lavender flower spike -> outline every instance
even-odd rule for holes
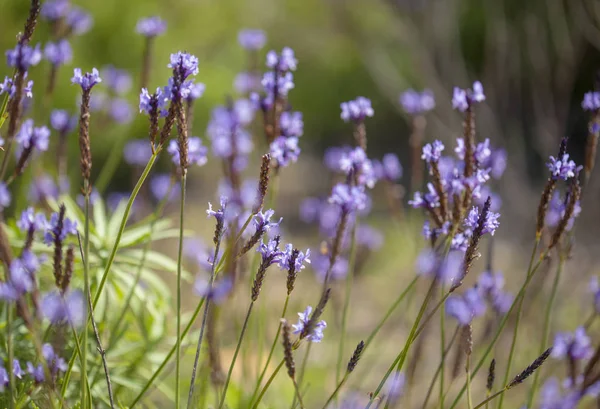
[[[374,115],[374,111],[371,105],[371,101],[367,98],[363,97],[357,97],[356,99],[348,102],[344,102],[340,104],[341,110],[341,119],[345,122],[361,122],[367,117],[371,117]]]
[[[297,324],[292,325],[294,335],[295,334],[302,334],[307,324],[309,323],[312,311],[312,307],[308,305],[304,312],[298,313],[299,320]],[[315,326],[313,331],[305,337],[307,341],[314,342],[320,342],[323,338],[323,331],[327,326],[326,321],[320,320]]]
[[[259,50],[265,46],[266,40],[266,36],[264,31],[256,29],[247,29],[241,30],[238,34],[238,42],[244,49],[249,50]]]
[[[584,97],[581,105],[583,109],[588,111],[592,111],[600,110],[600,92],[596,91],[591,91],[584,94]]]
[[[91,73],[82,74],[82,70],[79,68],[74,68],[74,75],[71,80],[72,84],[79,84],[84,91],[90,91],[94,85],[98,84],[98,83],[102,82],[98,70],[95,68],[93,68]]]
[[[188,53],[183,52],[179,52],[170,55],[170,62],[167,67],[178,71],[182,76],[181,80],[184,80],[191,75],[197,75],[199,71],[198,66],[198,58]]]
[[[39,44],[34,47],[27,45],[18,44],[15,48],[10,50],[6,51],[7,63],[10,67],[12,67],[25,71],[31,66],[35,66],[40,62],[42,55]]]
[[[137,33],[149,38],[155,37],[164,33],[167,27],[166,22],[156,15],[151,17],[143,18],[138,21],[136,27],[136,31]]]
[[[65,38],[55,43],[48,41],[44,50],[44,55],[47,60],[56,66],[63,65],[72,61],[72,51],[71,47],[69,43]]]
[[[350,186],[340,183],[333,187],[332,194],[329,199],[330,203],[338,205],[345,211],[349,212],[366,208],[368,199],[363,187],[355,186]]]
[[[559,158],[555,158],[551,155],[547,166],[551,173],[553,178],[556,179],[568,180],[569,178],[574,177],[577,170],[577,167],[574,161],[569,159],[569,154],[565,154]]]
[[[208,149],[202,145],[202,140],[198,137],[190,137],[188,143],[188,160],[191,164],[195,164],[199,166],[203,166],[207,161],[207,157]],[[178,166],[180,165],[179,151],[179,145],[177,140],[171,140],[167,149],[168,153],[172,156],[172,160],[175,165]]]
[[[412,89],[409,89],[401,94],[400,99],[400,103],[403,109],[407,114],[415,116],[417,115],[421,115],[435,108],[435,99],[432,91],[427,89],[420,93]]]

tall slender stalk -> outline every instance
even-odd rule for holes
[[[440,319],[440,340],[441,356],[440,369],[439,374],[440,374],[439,397],[439,405],[440,409],[444,409],[444,399],[445,361],[446,357],[445,344],[445,304],[442,304],[441,308]],[[440,296],[442,300],[444,297],[444,287],[443,283],[440,283]]]
[[[255,301],[252,301],[249,306],[244,322],[232,360],[230,365],[225,383],[223,390],[222,395],[218,408],[219,409],[223,408],[224,403],[226,399],[226,396],[231,377],[239,352],[244,336],[253,307]]]
[[[513,333],[509,355],[506,365],[506,369],[504,377],[503,384],[507,384],[510,376],[512,362],[514,358],[515,351],[518,335],[519,324],[522,316],[522,312],[527,286],[525,286],[523,290],[523,296],[519,299],[517,307],[516,318],[514,326]],[[537,235],[534,247],[530,259],[527,272],[527,278],[532,274],[532,268],[539,244],[540,240]],[[501,409],[504,401],[504,395],[501,395],[497,405],[497,409]]]
[[[9,380],[9,407],[12,409],[14,408],[14,400],[16,395],[15,380],[14,381],[13,365],[14,353],[13,349],[12,328],[12,322],[13,304],[9,302],[5,304],[6,310],[6,327],[7,333],[6,335],[8,362],[7,361]]]
[[[560,256],[559,262],[552,286],[550,297],[547,303],[545,314],[543,337],[540,343],[540,350],[538,355],[541,355],[547,347],[548,340],[551,326],[553,305],[555,300],[560,279],[564,266],[565,260],[563,256]],[[531,409],[539,384],[540,371],[536,371],[534,375],[533,382],[528,398],[527,407]]]
[[[176,362],[175,385],[175,408],[179,409],[180,395],[179,397],[180,384],[181,338],[181,281],[183,257],[184,214],[185,206],[187,173],[184,168],[182,172],[181,183],[180,214],[179,243],[177,267],[177,282],[176,307],[177,311],[176,324]]]
[[[89,212],[90,204],[90,195],[91,189],[89,185],[89,181],[85,180],[84,185],[85,198],[84,209],[85,218],[84,225],[84,240],[83,247],[84,257],[83,261],[84,271],[84,296],[86,299],[86,305],[91,305],[89,298],[90,294],[89,269],[89,246],[90,224],[90,216]],[[88,317],[91,317],[91,310],[86,315],[86,319],[83,328],[82,341],[81,346],[82,350],[81,367],[81,376],[84,386],[87,382],[87,370],[88,328]],[[81,387],[82,403],[83,408],[87,408],[86,387]]]
[[[432,393],[438,376],[439,376],[442,369],[442,362],[441,360],[438,366],[430,384],[422,406],[423,409],[427,409],[427,405]],[[460,325],[458,325],[452,337],[443,352],[443,356],[446,356],[449,352],[455,341],[460,331]]]
[[[466,358],[466,369],[467,397],[467,404],[468,409],[473,409],[473,406],[471,390],[471,372],[470,368],[471,358],[471,354],[469,353]]]
[[[269,388],[271,384],[283,366],[285,362],[283,358],[272,374],[258,396],[251,409],[256,409],[261,401],[264,395]]]
[[[351,237],[351,242],[349,262],[349,267],[347,272],[345,294],[341,326],[340,339],[338,349],[336,376],[336,383],[340,383],[340,379],[344,354],[344,342],[346,338],[347,322],[350,300],[354,275],[354,271],[356,256],[356,222],[352,228]]]

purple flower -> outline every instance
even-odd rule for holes
[[[197,295],[201,297],[205,297],[215,303],[219,304],[225,300],[227,296],[231,291],[233,287],[233,283],[231,277],[225,277],[219,280],[214,282],[211,289],[210,282],[206,278],[200,277],[196,279],[194,286],[194,291]]]
[[[288,47],[284,47],[280,55],[279,55],[273,50],[269,51],[266,56],[266,65],[268,68],[282,72],[291,71],[295,71],[297,67],[297,60],[295,57],[294,51]]]
[[[245,49],[254,51],[259,50],[263,48],[266,42],[266,36],[264,31],[256,29],[243,29],[238,34],[238,41],[241,46]]]
[[[465,113],[469,106],[466,90],[458,88],[459,87],[454,87],[453,93],[452,104],[453,108]]]
[[[4,367],[0,366],[0,392],[4,392],[5,388],[9,385],[9,376],[7,371]]]
[[[380,249],[383,244],[384,240],[383,234],[378,230],[368,225],[358,225],[356,232],[356,240],[358,245],[365,247],[372,251]]]
[[[40,15],[45,19],[49,21],[56,21],[63,17],[65,17],[70,7],[69,0],[50,0],[44,2],[41,7]]]
[[[438,278],[443,282],[448,285],[452,284],[458,279],[462,277],[463,271],[463,266],[464,256],[463,252],[455,250],[451,250],[448,254],[445,259],[442,260],[439,266],[437,273]]]
[[[438,264],[438,259],[437,254],[432,249],[426,249],[421,251],[417,257],[415,266],[416,268],[417,275],[421,275],[426,277],[430,277],[434,276],[437,270]]]
[[[383,157],[381,162],[372,161],[376,179],[384,179],[389,181],[394,182],[401,178],[403,173],[403,169],[401,164],[398,158],[395,154],[391,153],[386,153]]]
[[[91,15],[82,9],[77,7],[71,7],[71,8],[67,15],[65,20],[66,24],[70,27],[72,33],[76,35],[80,35],[84,34],[89,31],[93,24],[93,19]]]
[[[56,212],[52,214],[49,222],[46,226],[46,230],[44,234],[44,240],[45,244],[49,245],[53,244],[55,239],[62,241],[66,239],[68,235],[77,235],[77,223],[66,217],[64,219],[61,226],[59,213]]]
[[[137,22],[136,29],[137,33],[149,38],[151,37],[155,37],[164,33],[167,27],[166,22],[157,16],[151,16],[153,17],[142,18]]]
[[[273,141],[270,146],[270,153],[273,159],[277,160],[278,165],[281,167],[285,167],[292,163],[297,162],[300,153],[300,149],[298,146],[298,137],[292,137],[288,138],[281,136]]]
[[[221,208],[218,210],[213,210],[212,205],[209,201],[209,206],[207,210],[206,211],[208,217],[215,217],[217,223],[223,223],[225,219],[225,212],[227,207],[228,201],[227,197],[222,196],[220,199],[220,204]]]
[[[408,200],[408,204],[414,208],[434,208],[440,206],[439,197],[432,183],[427,183],[428,192],[424,194],[420,192],[415,192],[412,200]]]
[[[27,119],[22,125],[16,136],[16,140],[19,144],[21,149],[25,149],[34,148],[40,151],[46,151],[49,146],[49,140],[50,132],[48,128],[44,126],[40,127],[34,127],[34,121],[31,119]]]
[[[83,90],[87,91],[91,90],[93,86],[103,81],[100,77],[97,68],[93,68],[91,73],[82,74],[82,70],[79,68],[74,68],[74,75],[71,80],[72,83],[80,85]]]
[[[44,369],[42,364],[38,364],[38,367],[34,366],[31,362],[27,362],[27,371],[33,379],[36,384],[40,384],[44,382],[45,378]]]
[[[25,375],[25,373],[22,369],[19,361],[15,358],[14,360],[13,358],[13,372],[14,376],[18,378],[18,379],[22,379],[23,375]]]
[[[270,97],[272,99],[276,89],[279,96],[287,96],[290,90],[295,87],[293,80],[293,75],[291,72],[287,72],[281,75],[275,75],[275,72],[270,71],[263,74],[263,79],[262,77],[261,84],[265,91]]]
[[[356,148],[343,155],[340,159],[339,169],[348,175],[352,174],[356,176],[359,184],[361,185],[365,185],[370,188],[374,187],[376,180],[376,176],[371,161],[367,158],[366,154],[362,148],[356,146]]]
[[[205,84],[201,83],[193,83],[189,88],[189,94],[187,97],[187,101],[192,101],[198,99],[202,97],[204,93],[206,88]]]
[[[17,226],[23,233],[27,233],[31,228],[35,231],[45,229],[48,223],[43,213],[35,213],[33,207],[29,207],[22,212],[19,221],[17,221]]]
[[[569,178],[574,177],[577,170],[577,167],[574,161],[569,159],[569,154],[565,154],[560,158],[555,158],[551,155],[547,166],[550,171],[553,178],[556,179],[568,180]]]
[[[367,98],[363,97],[357,97],[356,99],[348,102],[344,102],[340,104],[341,110],[341,119],[345,122],[359,122],[363,121],[367,117],[371,117],[374,115],[374,111],[371,105],[371,101]]]
[[[322,202],[319,198],[313,197],[309,197],[302,200],[299,207],[299,215],[301,220],[305,223],[312,223],[318,219],[319,211],[322,206]]]
[[[241,167],[236,170],[242,170],[245,165],[245,157],[252,151],[253,147],[251,135],[242,127],[246,125],[252,120],[253,110],[249,109],[249,105],[246,100],[240,100],[234,103],[232,109],[220,106],[214,109],[207,127],[207,133],[211,141],[213,155],[222,158],[230,158],[235,155],[244,160],[238,165]]]
[[[599,277],[592,277],[589,284],[589,289],[592,294],[593,294],[594,300],[594,308],[597,313],[600,313],[600,284],[598,278]]]
[[[343,156],[350,152],[353,148],[347,146],[337,147],[333,146],[335,147],[330,147],[325,150],[324,157],[324,163],[326,167],[333,171],[340,171],[340,161]]]
[[[301,112],[296,112],[286,111],[281,114],[279,126],[282,135],[288,137],[299,137],[303,135],[303,129],[304,125]]]
[[[400,95],[400,104],[405,112],[410,115],[421,115],[435,108],[435,99],[432,91],[427,89],[420,93],[412,89],[409,89]]]
[[[489,271],[485,271],[479,276],[477,284],[479,291],[488,298],[488,299],[492,304],[494,310],[501,314],[507,313],[512,305],[514,298],[510,293],[503,291],[504,283],[504,279],[501,273],[493,273]]]
[[[495,213],[489,210],[483,223],[483,234],[489,233],[493,236],[496,230],[499,226],[498,218],[500,217],[500,213]],[[475,205],[470,211],[464,223],[465,227],[471,230],[475,230],[477,226],[480,215],[479,209]]]
[[[152,194],[156,200],[160,201],[164,199],[170,193],[169,197],[165,199],[168,201],[174,200],[177,195],[177,191],[179,190],[179,183],[173,183],[173,180],[171,176],[167,174],[158,174],[153,177],[150,181],[150,189]]]
[[[133,166],[145,166],[150,158],[152,154],[151,146],[148,140],[144,138],[145,139],[138,139],[132,140],[127,143],[124,148],[124,158],[126,163]]]
[[[485,167],[490,169],[491,176],[495,179],[500,179],[504,172],[506,168],[507,162],[507,154],[506,150],[502,149],[494,149],[489,158],[483,165]]]
[[[569,197],[562,199],[559,192],[555,191],[549,203],[548,210],[545,218],[545,222],[548,227],[554,227],[558,225],[564,216],[567,207],[566,200]],[[581,212],[581,208],[579,200],[575,204],[571,218],[567,221],[566,230],[569,231],[572,229],[575,220]]]
[[[567,332],[557,333],[555,336],[553,348],[551,355],[555,358],[560,359],[567,357],[574,360],[580,360],[589,358],[593,355],[594,351],[591,341],[584,327],[581,326],[576,329],[574,333],[565,333]]]
[[[234,87],[237,92],[241,94],[247,94],[253,91],[258,91],[261,83],[261,79],[257,74],[249,72],[242,72],[237,74],[234,80]]]
[[[139,106],[140,113],[144,112],[145,114],[150,115],[153,102],[156,103],[159,114],[164,117],[167,113],[165,108],[168,100],[168,98],[163,92],[162,88],[158,87],[155,94],[150,95],[147,89],[143,88],[140,94],[139,101],[140,99]]]
[[[311,255],[310,249],[307,249],[306,252],[299,251],[294,264],[294,268],[296,273],[300,272],[302,270],[306,267],[305,264],[311,264],[310,254]],[[290,262],[294,249],[292,244],[287,244],[285,250],[281,253],[279,261],[279,265],[282,270],[288,270]]]
[[[72,58],[72,51],[71,47],[69,43],[65,38],[55,43],[53,42],[48,42],[45,47],[44,51],[44,55],[46,59],[54,65],[57,66],[63,65],[71,62]]]
[[[293,334],[300,334],[304,331],[306,326],[310,320],[310,318],[312,311],[312,307],[308,305],[304,312],[299,312],[298,315],[299,319],[297,324],[292,325],[293,330]],[[323,336],[323,331],[327,326],[326,322],[322,320],[317,323],[314,327],[312,333],[306,335],[306,340],[312,342],[321,342]]]
[[[9,206],[11,201],[11,195],[9,190],[6,184],[2,182],[0,182],[0,209],[5,208]]]
[[[279,250],[279,239],[270,239],[267,244],[261,242],[256,250],[262,255],[262,264],[267,266],[267,267],[275,263],[280,263],[281,257],[284,253]]]
[[[119,98],[115,98],[110,101],[109,109],[109,113],[112,119],[116,122],[121,124],[125,124],[131,122],[133,115],[133,111],[130,104],[125,99]]]
[[[77,120],[78,120],[76,116],[70,116],[66,110],[53,110],[50,115],[50,123],[53,129],[61,134],[65,135],[69,133],[74,129],[77,124]]]
[[[208,149],[202,145],[202,140],[198,137],[190,137],[188,143],[188,157],[189,163],[198,165],[199,166],[203,166],[207,161],[207,157]],[[179,145],[177,140],[172,139],[169,144],[167,151],[172,157],[172,162],[177,166],[181,165],[180,164]]]
[[[0,85],[0,95],[5,94],[3,93],[8,93],[10,98],[14,98],[16,91],[16,87],[13,83],[13,78],[6,76],[4,80]],[[33,98],[32,88],[34,82],[30,80],[25,85],[24,90],[24,94],[23,98],[27,97],[28,98]],[[27,78],[27,72],[25,72],[24,78]]]
[[[46,361],[49,369],[52,375],[57,375],[59,371],[65,373],[68,367],[64,359],[57,354],[55,352],[53,348],[50,344],[47,343],[42,346],[42,355]]]
[[[485,101],[486,97],[485,98],[483,87],[480,81],[474,81],[471,96],[472,99],[477,102],[481,102]]]
[[[474,156],[476,161],[481,165],[487,162],[491,155],[490,142],[488,138],[486,138],[484,142],[478,143],[475,149]],[[464,159],[464,156],[463,158],[460,159]]]
[[[365,208],[367,204],[367,196],[362,186],[349,186],[340,182],[332,188],[332,193],[328,200],[331,203],[340,206],[345,212],[352,212],[356,210],[361,210]]]
[[[132,85],[132,79],[130,74],[126,70],[122,69],[118,69],[111,65],[104,67],[103,72],[103,77],[106,82],[107,87],[119,95],[125,94],[131,89]]]
[[[55,291],[45,294],[41,303],[41,310],[44,317],[54,324],[67,322],[77,327],[81,326],[85,322],[86,314],[86,310],[85,299],[82,292],[78,290],[68,292],[64,294]]]
[[[170,55],[170,62],[167,67],[177,71],[181,74],[182,78],[181,79],[182,81],[191,75],[197,75],[199,71],[198,66],[198,58],[190,54],[181,51]]]
[[[13,287],[17,294],[22,294],[27,293],[33,290],[35,281],[33,275],[36,271],[30,271],[20,258],[15,258],[11,263],[9,268],[10,272],[10,282],[9,284]]]
[[[6,51],[7,63],[10,67],[18,68],[24,71],[28,70],[29,67],[37,65],[40,61],[42,57],[42,54],[40,50],[40,45],[38,44],[34,47],[27,45],[18,44],[15,48]]]
[[[260,211],[254,216],[253,221],[255,227],[257,232],[260,232],[260,234],[264,234],[272,228],[279,226],[282,220],[282,217],[276,222],[270,222],[271,217],[274,215],[274,210],[270,209],[264,212]]]
[[[584,94],[584,97],[581,105],[584,110],[591,111],[595,111],[600,109],[600,92],[595,91],[591,91]]]
[[[427,144],[423,147],[422,152],[421,159],[427,162],[436,162],[440,160],[441,154],[445,148],[442,142],[436,139],[432,144]]]
[[[473,318],[473,311],[470,306],[464,298],[460,296],[453,296],[448,297],[445,303],[446,314],[451,317],[457,320],[460,325],[466,325],[470,324]]]
[[[317,252],[311,261],[312,263],[312,268],[319,282],[324,283],[326,276],[331,264],[331,260],[328,254],[324,255]],[[342,257],[337,257],[330,271],[330,280],[341,280],[347,276],[349,265],[348,260]]]
[[[387,397],[388,395],[389,403],[394,404],[404,393],[406,378],[404,372],[396,372],[390,376],[385,384],[384,388],[384,392]]]

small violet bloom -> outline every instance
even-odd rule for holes
[[[155,199],[159,201],[164,199],[169,193],[169,195],[166,199],[168,201],[174,200],[177,195],[177,192],[179,188],[179,183],[173,183],[173,180],[171,176],[167,174],[159,174],[150,179],[150,188],[151,192]]]
[[[138,21],[136,27],[136,32],[148,38],[155,37],[164,33],[167,27],[166,22],[156,15],[151,17],[143,18]]]
[[[231,277],[225,277],[215,282],[211,285],[209,281],[205,278],[201,277],[195,281],[194,287],[194,291],[197,295],[201,297],[205,297],[215,303],[219,304],[226,299],[226,298],[230,293],[233,287],[233,283]]]
[[[305,264],[311,264],[310,256],[311,254],[310,249],[307,249],[305,253],[300,251],[299,250],[296,258],[294,262],[294,270],[296,273],[302,270],[306,267]],[[290,270],[290,264],[294,250],[292,244],[287,244],[285,249],[282,253],[279,261],[279,265],[282,270]]]
[[[295,57],[294,51],[288,47],[284,47],[279,55],[273,50],[269,51],[266,56],[266,65],[268,68],[282,72],[291,71],[295,71],[297,67],[297,60]]]
[[[74,68],[74,75],[71,80],[72,83],[80,85],[83,91],[90,91],[94,85],[99,84],[102,80],[97,69],[93,68],[91,73],[82,74],[82,70],[79,68]]]
[[[387,153],[382,158],[381,162],[377,161],[371,161],[374,169],[376,179],[384,179],[390,182],[394,182],[401,178],[403,173],[403,169],[401,164],[398,158],[395,154],[391,153]]]
[[[297,324],[292,325],[293,330],[293,334],[301,334],[305,331],[306,326],[310,320],[310,318],[312,311],[312,307],[308,305],[304,312],[298,313],[299,320]],[[323,336],[323,331],[327,326],[326,321],[320,320],[314,327],[313,331],[305,336],[306,340],[312,342],[321,342]]]
[[[65,17],[70,7],[69,0],[49,0],[42,3],[40,14],[45,20],[50,21],[56,21],[63,17]]]
[[[238,34],[238,42],[241,46],[243,48],[247,50],[257,51],[263,48],[266,42],[266,36],[264,31],[256,29],[243,29]]]
[[[0,210],[9,206],[11,202],[11,194],[6,184],[2,182],[0,182]]]
[[[188,53],[182,52],[178,52],[170,55],[170,62],[167,67],[178,71],[182,76],[181,80],[184,80],[191,75],[197,75],[199,71],[198,66],[198,58],[195,56]]]
[[[130,74],[125,70],[116,68],[111,65],[107,65],[109,66],[104,67],[102,76],[106,82],[107,87],[117,94],[120,95],[125,94],[131,89],[132,85],[132,78]]]
[[[565,154],[560,158],[556,158],[551,155],[549,161],[547,164],[548,169],[550,170],[551,174],[554,179],[558,179],[567,180],[575,176],[578,168],[574,161],[569,159],[569,154]]]
[[[27,119],[22,125],[15,139],[19,144],[21,149],[27,149],[34,148],[40,151],[48,151],[50,131],[46,126],[38,127],[34,127],[34,121],[31,119]]]
[[[358,147],[341,156],[339,166],[340,170],[344,172],[348,175],[352,174],[356,176],[359,185],[365,185],[370,188],[374,187],[376,180],[376,175],[371,162],[362,148]]]
[[[440,160],[441,154],[445,148],[442,142],[437,140],[430,144],[426,144],[423,148],[422,151],[421,159],[427,162],[436,162]]]
[[[72,58],[72,51],[71,47],[69,43],[65,38],[55,43],[53,42],[48,42],[45,47],[44,52],[45,57],[52,65],[57,66],[63,65],[71,62]]]
[[[62,135],[65,135],[69,133],[74,129],[77,124],[78,118],[75,116],[70,116],[68,112],[64,110],[57,109],[52,111],[50,115],[50,121],[51,127]]]
[[[71,7],[66,17],[65,21],[67,25],[70,29],[72,33],[76,35],[80,35],[84,34],[89,31],[93,24],[93,19],[91,15],[85,11],[77,7]]]
[[[137,139],[129,141],[125,146],[123,151],[124,155],[125,162],[133,166],[145,166],[150,158],[152,154],[152,150],[150,144],[146,138],[142,139]]]
[[[40,62],[42,55],[39,44],[34,47],[27,45],[16,44],[18,45],[14,48],[6,51],[7,64],[11,67],[17,68],[22,70],[27,71],[30,66],[35,66]]]
[[[281,167],[287,167],[289,164],[297,162],[299,155],[301,151],[298,145],[298,137],[291,137],[287,138],[283,136],[280,136],[273,141],[270,146],[270,153],[273,159],[277,160],[278,165]]]
[[[64,219],[60,224],[60,218],[59,213],[55,212],[56,213],[52,213],[50,220],[46,227],[46,231],[44,235],[44,240],[45,244],[49,245],[53,244],[55,240],[64,241],[68,235],[77,235],[77,223],[66,217]]]
[[[490,211],[487,212],[486,218],[483,222],[483,234],[488,233],[493,236],[496,230],[499,226],[498,218],[499,218],[501,214]],[[479,209],[474,206],[470,211],[467,217],[464,222],[465,227],[466,227],[472,231],[477,228],[478,222],[480,215]]]
[[[42,299],[41,306],[41,310],[44,317],[54,324],[67,322],[79,328],[85,322],[86,310],[85,299],[82,292],[78,291],[69,291],[64,294],[54,291],[46,294]]]
[[[558,333],[555,336],[553,348],[551,355],[555,358],[559,359],[567,357],[574,360],[580,360],[589,358],[593,355],[594,351],[591,340],[587,334],[584,327],[578,327],[573,334],[564,332]]]
[[[477,81],[473,83],[473,89],[463,89],[456,87],[454,88],[452,102],[453,108],[458,110],[462,112],[465,112],[473,102],[481,102],[486,99],[481,82]]]
[[[348,186],[347,184],[339,183],[332,188],[332,193],[328,200],[329,203],[337,205],[341,207],[344,212],[351,212],[364,209],[367,205],[368,201],[366,193],[364,191],[364,187],[358,186]]]
[[[600,92],[596,91],[591,91],[584,94],[584,97],[581,105],[583,109],[589,111],[593,111],[600,110]]]
[[[363,97],[357,97],[356,99],[348,102],[344,102],[340,104],[341,110],[341,119],[345,122],[361,122],[367,117],[371,117],[374,115],[374,111],[371,105],[371,101],[367,98]]]
[[[190,137],[188,141],[188,160],[190,164],[195,164],[199,166],[203,166],[207,161],[207,157],[208,149],[202,145],[202,140],[198,137]],[[177,166],[181,165],[180,164],[179,145],[177,140],[172,139],[169,144],[167,151],[172,157],[172,162]]]
[[[416,91],[412,89],[409,89],[400,95],[400,103],[403,109],[407,114],[415,116],[423,114],[434,109],[435,107],[435,99],[432,91],[427,89],[421,92]]]
[[[264,234],[272,228],[280,227],[279,226],[283,218],[281,218],[276,222],[269,221],[274,214],[274,210],[270,209],[264,212],[260,211],[254,216],[253,221],[257,233]]]

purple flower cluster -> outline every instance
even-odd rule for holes
[[[417,258],[416,265],[417,274],[421,276],[430,277],[436,277],[447,285],[453,284],[462,274],[464,256],[461,252],[454,250],[449,252],[445,258],[441,258],[439,254],[433,250],[427,249],[421,252]]]
[[[301,151],[298,145],[299,141],[297,137],[292,137],[288,138],[284,136],[280,136],[273,141],[270,145],[270,153],[272,158],[276,160],[279,166],[284,167],[288,166],[289,164],[297,162],[299,156]]]
[[[343,183],[339,183],[333,187],[331,196],[329,198],[329,202],[338,206],[345,212],[353,212],[359,210],[365,209],[368,203],[368,199],[363,186],[350,186]]]
[[[84,91],[91,91],[92,87],[101,82],[102,80],[97,69],[93,68],[91,73],[87,73],[83,74],[81,68],[74,68],[74,75],[71,80],[72,84],[79,84]]]
[[[199,166],[203,166],[207,161],[207,155],[208,149],[202,145],[202,140],[198,137],[190,137],[188,141],[188,159],[190,164],[195,164]],[[175,140],[171,140],[167,149],[168,153],[172,156],[172,161],[176,166],[180,166],[179,143]],[[147,146],[147,140],[146,143]]]
[[[372,162],[368,159],[364,149],[357,147],[352,150],[341,157],[339,166],[340,170],[350,176],[354,177],[360,186],[365,186],[369,188],[373,188],[377,180],[376,174]]]
[[[15,301],[24,294],[31,292],[34,288],[36,274],[39,270],[41,262],[35,254],[28,250],[27,250],[22,253],[20,258],[15,258],[11,263],[9,269],[9,279],[5,282],[0,282],[0,299],[7,301]]]
[[[157,174],[151,179],[150,184],[150,189],[153,196],[157,201],[165,200],[170,201],[174,200],[178,195],[177,193],[179,189],[179,183],[174,183],[172,175],[166,174]]]
[[[340,104],[341,111],[341,119],[345,122],[362,122],[367,117],[371,117],[374,115],[374,111],[371,105],[371,101],[367,98],[363,97],[357,97],[355,100],[344,102]]]
[[[0,85],[0,95],[7,93],[11,99],[16,95],[16,87],[13,83],[13,78],[6,76],[4,80]],[[25,84],[24,90],[24,97],[33,98],[33,94],[32,90],[34,82],[31,80]],[[25,78],[27,78],[27,73],[25,73]]]
[[[299,251],[295,260],[294,265],[294,271],[297,273],[304,269],[306,266],[306,264],[311,264],[311,253],[310,249],[307,249],[306,252]],[[292,244],[287,244],[285,250],[281,252],[278,261],[279,265],[282,270],[288,270],[294,249]]]
[[[72,116],[65,110],[56,109],[52,111],[50,115],[50,124],[53,129],[62,135],[66,135],[75,129],[78,120],[77,116]]]
[[[372,165],[374,172],[376,180],[386,180],[390,182],[395,182],[402,177],[403,169],[401,164],[398,158],[395,154],[391,153],[386,153],[383,157],[381,161],[375,160],[371,160]]]
[[[306,326],[310,320],[310,318],[312,311],[312,307],[308,305],[304,312],[299,312],[298,315],[299,318],[297,324],[292,325],[293,334],[300,334],[304,331]],[[324,335],[323,332],[327,325],[325,321],[321,320],[314,327],[311,333],[306,335],[305,339],[308,341],[317,343],[322,341]]]
[[[218,210],[213,210],[212,205],[213,204],[209,203],[209,207],[206,212],[208,217],[215,217],[217,223],[224,223],[226,216],[226,210],[228,202],[227,196],[226,198],[222,196],[220,199],[220,204],[221,208]]]
[[[590,337],[588,336],[584,327],[578,327],[573,333],[561,332],[556,334],[555,337],[551,356],[558,359],[568,358],[572,360],[581,360],[590,358],[593,355],[594,351]]]
[[[44,240],[45,244],[49,245],[53,244],[55,240],[63,241],[70,235],[77,236],[77,223],[66,217],[61,222],[59,213],[56,212],[51,215],[49,222],[45,226],[46,230],[44,234]]]
[[[44,49],[44,56],[52,65],[57,66],[63,65],[71,62],[72,58],[72,50],[70,44],[67,39],[63,39],[56,42],[48,42]]]
[[[213,282],[212,287],[209,281],[204,277],[198,277],[194,284],[194,292],[201,297],[205,297],[218,305],[225,300],[233,288],[233,280],[229,277],[225,277],[217,281]]]
[[[545,219],[546,226],[551,227],[556,227],[560,222],[564,216],[567,205],[568,197],[562,198],[558,191],[554,191],[553,195],[549,203]],[[575,219],[581,214],[581,208],[579,199],[575,204],[571,218],[567,221],[566,230],[569,231],[572,229]]]
[[[559,158],[555,158],[554,156],[550,156],[547,166],[550,171],[553,178],[558,179],[567,180],[575,176],[578,172],[580,168],[576,165],[574,161],[570,159],[569,154],[565,153]]]
[[[596,91],[591,91],[584,94],[584,97],[581,105],[584,110],[591,111],[595,111],[600,110],[600,92]]]
[[[254,226],[256,230],[256,234],[263,234],[267,232],[273,228],[278,228],[282,220],[282,217],[276,222],[271,222],[270,220],[273,216],[275,212],[271,209],[264,212],[260,211],[254,216],[253,221]]]
[[[266,43],[266,36],[264,31],[255,29],[247,29],[241,30],[238,34],[238,42],[242,48],[251,51],[257,51],[263,48]]]
[[[51,0],[43,3],[41,9],[40,14],[42,18],[55,24],[57,24],[62,21],[67,29],[67,34],[74,33],[72,34],[81,35],[89,31],[93,24],[93,20],[90,14],[78,7],[72,6],[68,0]]]
[[[81,326],[85,322],[86,312],[85,298],[81,291],[69,291],[63,294],[56,291],[52,291],[44,295],[41,304],[41,310],[44,317],[54,324],[63,323],[68,323],[77,327]]]
[[[427,89],[421,92],[416,91],[412,89],[409,89],[400,95],[400,103],[403,109],[407,114],[415,116],[423,114],[434,109],[435,107],[435,99],[432,91]]]
[[[35,66],[41,61],[42,55],[39,44],[34,47],[28,45],[19,44],[13,49],[7,50],[6,53],[7,62],[8,66],[24,71],[28,70],[30,66]]]
[[[142,89],[139,97],[139,109],[140,113],[144,113],[150,115],[153,103],[154,105],[155,103],[158,110],[159,115],[163,117],[167,115],[166,107],[169,100],[168,96],[163,93],[163,89],[159,87],[156,90],[155,94],[150,95],[147,89],[145,88]]]
[[[141,35],[148,38],[152,38],[158,36],[162,34],[166,31],[167,26],[166,22],[157,16],[150,16],[152,17],[142,18],[137,22],[136,28],[136,32]]]
[[[48,150],[50,131],[46,126],[38,127],[34,127],[34,121],[31,119],[26,119],[23,123],[16,136],[16,140],[19,145],[19,149],[17,151],[17,156],[19,156],[23,150],[32,148],[42,152]]]
[[[456,87],[454,88],[452,102],[453,108],[458,110],[464,112],[475,102],[482,102],[486,99],[481,82],[477,81],[473,83],[472,89],[463,89]]]

